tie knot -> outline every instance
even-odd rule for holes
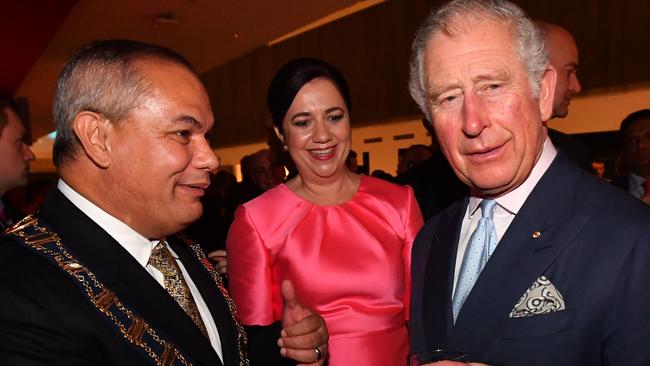
[[[164,241],[160,241],[153,249],[147,263],[165,274],[169,272],[172,268],[176,266],[174,258],[165,245]]]
[[[494,200],[489,199],[485,199],[481,201],[480,205],[482,212],[482,217],[485,218],[492,218],[493,216],[494,210],[496,206],[496,201]]]

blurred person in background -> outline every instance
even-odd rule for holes
[[[35,157],[29,146],[28,135],[18,104],[11,97],[0,96],[0,230],[10,226],[24,215],[17,209],[10,206],[3,202],[2,198],[8,190],[17,187],[26,185],[28,181],[27,176],[29,172],[29,164]]]

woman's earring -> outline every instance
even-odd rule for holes
[[[286,151],[284,152],[288,151],[288,146],[287,145],[283,145],[283,151]]]

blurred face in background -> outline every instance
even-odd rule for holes
[[[254,182],[261,190],[265,191],[277,185],[283,181],[284,175],[284,167],[278,164],[275,160],[271,151],[267,149],[261,150],[252,155],[251,164],[252,173]],[[279,169],[281,172],[281,177],[278,173]]]
[[[35,158],[26,141],[26,136],[27,132],[17,115],[10,108],[5,108],[3,112],[7,118],[7,123],[0,132],[0,196],[4,194],[9,189],[27,184],[27,176],[29,172],[29,162]]]
[[[646,118],[642,118],[629,125],[626,129],[624,135],[624,149],[623,153],[626,167],[633,173],[650,180],[650,119]]]
[[[329,79],[317,78],[305,84],[296,95],[283,120],[284,141],[302,179],[309,181],[325,181],[341,174],[347,174],[346,160],[350,150],[351,143],[349,113],[344,100],[336,86]]]

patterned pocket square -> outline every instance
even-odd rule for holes
[[[547,277],[541,275],[533,284],[520,299],[509,314],[509,318],[514,318],[532,316],[565,310],[565,303],[562,295],[551,282]]]

